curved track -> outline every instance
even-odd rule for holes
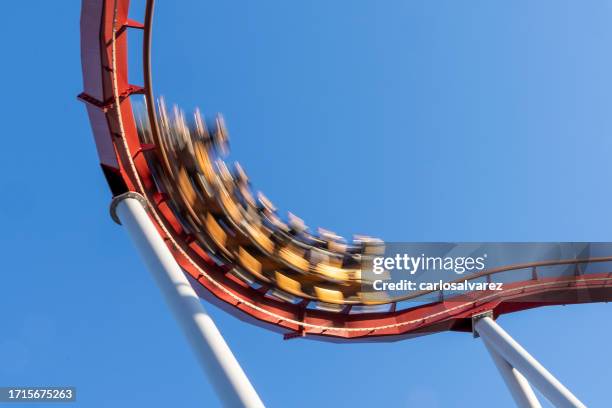
[[[220,116],[209,127],[197,112],[191,122],[177,109],[170,115],[163,103],[155,105],[150,60],[154,0],[147,0],[144,23],[129,20],[129,0],[82,0],[81,41],[84,92],[79,96],[86,104],[104,174],[114,196],[131,190],[142,194],[148,202],[149,215],[180,265],[194,280],[201,296],[245,319],[285,333],[286,338],[307,335],[317,335],[329,339],[395,340],[409,336],[445,330],[471,330],[471,316],[490,309],[497,315],[545,305],[607,301],[612,298],[612,255],[596,258],[513,265],[467,277],[489,279],[496,274],[530,268],[532,279],[506,284],[503,292],[483,292],[466,299],[444,299],[424,304],[372,299],[360,289],[369,283],[361,279],[359,258],[379,251],[380,241],[364,237],[348,243],[327,230],[312,235],[296,216],[285,222],[277,215],[274,206],[263,196],[254,197],[245,173],[238,167],[231,172],[221,159],[226,148],[227,136],[223,120]],[[128,82],[128,35],[133,30],[143,30],[143,42],[130,46],[130,51],[142,54],[144,85],[133,85]],[[573,265],[577,274],[541,279],[539,271],[557,265]],[[134,95],[145,95],[146,112],[135,111],[131,100]]]

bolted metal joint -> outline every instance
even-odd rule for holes
[[[472,333],[474,338],[479,338],[480,336],[476,330],[475,328],[476,326],[476,322],[481,319],[487,317],[494,319],[493,313],[492,309],[484,312],[476,314],[472,316]]]
[[[110,214],[113,221],[119,225],[122,225],[120,220],[116,213],[116,209],[118,204],[122,201],[126,199],[131,198],[138,200],[146,210],[148,207],[148,203],[144,196],[136,192],[131,191],[115,196],[112,200],[110,206]]]

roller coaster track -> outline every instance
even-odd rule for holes
[[[486,311],[499,315],[546,305],[609,301],[612,297],[612,253],[608,256],[511,265],[482,272],[463,279],[490,279],[497,274],[531,270],[531,279],[507,283],[502,292],[480,292],[469,297],[445,299],[441,291],[439,300],[422,304],[414,302],[435,292],[422,292],[399,299],[372,299],[360,289],[369,283],[361,277],[360,259],[379,250],[381,241],[361,236],[350,244],[325,229],[312,235],[300,219],[291,216],[288,223],[279,218],[272,203],[261,194],[256,198],[251,190],[248,178],[240,166],[231,171],[222,159],[226,150],[227,134],[223,118],[218,115],[213,126],[208,126],[197,111],[191,121],[177,108],[170,114],[163,101],[157,103],[154,94],[150,59],[154,0],[147,0],[144,22],[130,20],[130,0],[83,0],[81,19],[81,45],[84,92],[78,96],[86,105],[103,171],[113,194],[137,193],[145,198],[149,216],[179,264],[192,279],[201,296],[244,319],[284,333],[286,338],[308,335],[334,341],[346,339],[392,340],[445,330],[470,331],[473,315]],[[128,35],[134,30],[142,30],[143,85],[135,85],[128,82]],[[543,278],[539,270],[557,266],[574,267],[576,274]],[[136,109],[133,98],[145,98],[146,111]]]

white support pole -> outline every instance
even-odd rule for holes
[[[586,406],[581,402],[549,372],[522,347],[490,317],[483,317],[475,320],[474,326],[475,330],[489,346],[490,346],[508,363],[517,370],[554,405],[559,408],[586,408]]]
[[[530,385],[523,375],[500,356],[490,344],[483,338],[483,342],[489,353],[500,374],[507,386],[515,402],[519,408],[541,408],[541,405]]]
[[[211,317],[206,311],[184,273],[161,238],[146,211],[146,201],[137,193],[129,192],[116,197],[111,206],[111,214],[116,221],[121,221],[128,231],[147,267],[153,276],[173,314],[192,346],[198,359],[224,406],[235,407],[260,408],[264,405],[226,343]]]

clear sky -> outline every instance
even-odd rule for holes
[[[189,110],[198,105],[208,114],[224,112],[231,132],[232,157],[240,161],[260,188],[282,209],[294,211],[312,227],[323,226],[343,234],[366,233],[391,241],[508,240],[531,241],[607,241],[611,240],[612,135],[612,5],[609,1],[531,0],[416,0],[202,1],[158,0],[154,38],[154,77],[157,93]],[[215,397],[126,234],[107,214],[111,196],[101,174],[85,109],[74,97],[82,90],[79,49],[79,1],[9,2],[3,6],[2,83],[3,154],[0,163],[0,246],[3,257],[0,285],[0,385],[77,385],[80,407],[216,407]],[[339,345],[305,340],[283,341],[280,335],[249,325],[208,305],[227,341],[269,407],[512,407],[512,401],[480,341],[467,334],[444,333],[396,343]],[[501,324],[590,407],[610,406],[612,317],[609,304],[538,309],[500,318]]]

